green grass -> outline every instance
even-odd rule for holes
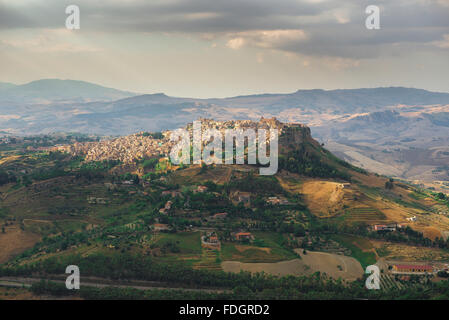
[[[416,200],[422,200],[430,196],[428,196],[428,195],[423,192],[416,190],[408,195],[410,196],[410,197]]]
[[[393,201],[405,207],[407,207],[421,210],[425,211],[429,211],[429,208],[426,206],[414,201],[410,202],[395,198]]]
[[[201,242],[200,238],[201,234],[200,232],[183,232],[181,233],[162,233],[160,238],[156,243],[157,246],[161,246],[170,241],[177,243],[179,247],[181,254],[202,254],[201,246]]]
[[[364,270],[368,266],[376,263],[376,258],[374,252],[366,252],[361,249],[362,248],[366,250],[372,248],[372,247],[368,240],[364,238],[354,236],[344,235],[332,235],[331,238],[352,251],[351,256],[360,262]],[[357,246],[353,243],[355,242],[359,245]]]

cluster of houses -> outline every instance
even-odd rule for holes
[[[381,232],[392,232],[405,227],[405,225],[397,223],[392,223],[388,224],[376,224],[370,227],[369,228],[374,231]],[[409,222],[414,222],[417,220],[416,216],[414,216],[412,217],[407,218],[408,223]]]
[[[105,140],[98,142],[90,142],[76,143],[69,145],[56,146],[52,150],[69,153],[73,155],[85,155],[86,161],[118,160],[126,164],[133,163],[135,159],[149,158],[167,155],[171,149],[173,143],[168,138],[160,139],[155,139],[149,135],[145,135],[141,132],[136,134],[121,137],[111,140]]]
[[[284,198],[280,198],[275,196],[271,197],[270,196],[267,200],[267,203],[271,205],[288,205],[290,204],[288,200]]]
[[[54,151],[59,151],[69,153],[73,155],[84,155],[87,161],[119,160],[123,163],[128,164],[132,163],[137,159],[149,158],[154,157],[167,156],[176,142],[170,140],[171,131],[164,131],[162,139],[156,139],[149,135],[142,132],[109,140],[105,140],[98,142],[84,142],[80,143],[76,142],[72,144],[55,146],[49,150]],[[218,121],[211,119],[201,119],[202,127],[203,130],[212,129],[223,131],[227,129],[263,129],[278,128],[281,134],[283,129],[292,125],[286,125],[277,120],[276,118],[266,119],[262,117],[260,121],[242,120]],[[191,123],[186,126],[186,130],[193,131],[193,124]],[[6,138],[2,139],[6,142],[10,141]]]
[[[259,121],[245,120],[236,120],[220,121],[212,119],[200,118],[199,121],[201,120],[202,130],[215,129],[223,132],[227,129],[240,129],[244,130],[249,129],[255,129],[253,130],[262,129],[268,130],[271,128],[278,128],[281,134],[282,130],[286,125],[277,120],[275,117],[271,118],[266,118],[262,117]],[[193,129],[193,123],[189,123],[187,126],[187,130],[191,132]]]

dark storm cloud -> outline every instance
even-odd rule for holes
[[[95,31],[110,32],[153,32],[199,34],[209,34],[226,40],[251,36],[250,32],[256,30],[303,30],[308,38],[293,39],[289,37],[267,44],[267,48],[310,55],[347,57],[348,58],[370,58],[392,50],[407,50],[411,48],[422,48],[438,50],[432,43],[443,40],[445,34],[449,34],[449,1],[443,0],[428,1],[420,0],[391,0],[387,1],[357,0],[342,1],[330,0],[326,1],[268,0],[206,0],[92,1],[73,1],[49,0],[28,3],[26,0],[0,1],[0,29],[35,28],[59,28],[64,26],[65,17],[64,10],[67,5],[75,3],[81,8],[81,22],[83,32]],[[365,7],[372,4],[381,5],[381,30],[371,31],[365,28]],[[253,35],[250,41],[246,41],[246,45],[256,44],[260,46],[263,39],[255,41]]]

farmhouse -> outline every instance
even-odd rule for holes
[[[234,239],[237,241],[249,241],[254,239],[253,235],[251,233],[247,232],[239,232],[234,234]]]
[[[395,264],[397,265],[393,265],[392,270],[393,272],[398,273],[432,273],[434,268],[430,265],[417,265],[399,264]]]
[[[201,193],[203,193],[207,191],[209,189],[205,186],[201,185],[199,185],[196,190],[196,192]]]
[[[165,231],[169,231],[170,229],[170,227],[166,224],[159,224],[157,223],[152,225],[152,230],[156,232]]]
[[[221,248],[221,244],[216,233],[215,232],[211,232],[201,237],[201,243],[202,247],[207,248],[214,250],[220,250]]]
[[[379,232],[386,232],[384,231],[390,232],[398,230],[396,229],[403,227],[399,224],[392,223],[394,224],[377,224],[373,226],[373,230]]]
[[[171,209],[171,207],[173,203],[172,201],[167,201],[167,204],[166,202],[165,207],[160,209],[159,212],[162,214],[167,214]]]
[[[274,196],[275,197],[270,197],[267,199],[267,203],[273,205],[288,205],[289,203],[287,199],[283,198],[279,198]]]

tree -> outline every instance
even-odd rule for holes
[[[386,189],[390,190],[394,188],[393,180],[391,177],[387,182],[386,180],[385,187]]]
[[[447,199],[446,198],[446,195],[443,193],[441,192],[437,194],[437,198],[443,200]]]

